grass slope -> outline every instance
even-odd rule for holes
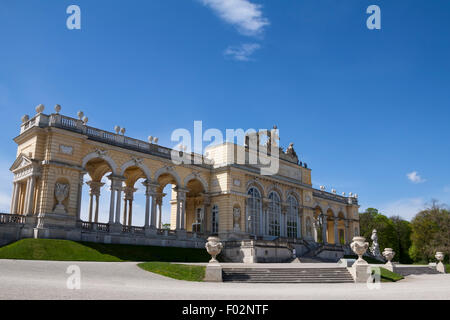
[[[202,266],[194,266],[178,264],[173,264],[166,262],[149,262],[138,264],[138,266],[144,270],[179,280],[191,281],[195,281],[200,282],[204,280],[206,267]]]
[[[79,242],[64,240],[36,239],[24,239],[0,248],[0,259],[33,260],[75,261],[121,262],[124,261],[158,261],[181,262],[205,262],[209,261],[209,256],[205,249],[181,248],[149,246],[141,246]]]
[[[380,273],[381,281],[384,282],[396,282],[403,279],[405,278],[402,275],[392,272],[389,270],[385,268],[380,267]]]

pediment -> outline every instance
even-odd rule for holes
[[[10,169],[10,171],[14,171],[31,165],[33,163],[31,159],[22,154],[14,161],[14,162]]]

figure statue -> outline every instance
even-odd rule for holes
[[[377,257],[381,256],[381,254],[379,248],[378,240],[377,231],[378,230],[374,229],[371,236],[372,244],[372,245],[370,248],[370,252],[371,252],[373,256]]]
[[[285,154],[290,156],[294,158],[298,158],[296,153],[294,149],[294,144],[292,143],[290,143],[289,146],[286,151]]]

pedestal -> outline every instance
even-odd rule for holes
[[[209,263],[206,268],[204,281],[207,282],[222,282],[222,266],[218,263]]]
[[[388,261],[384,266],[384,268],[392,272],[396,272],[394,270],[394,264],[392,262]]]
[[[365,283],[371,275],[370,270],[370,266],[366,261],[362,260],[357,260],[353,265],[352,267],[348,269],[356,283]]]
[[[442,262],[439,262],[436,266],[436,270],[441,273],[445,273],[444,274],[446,273],[445,266]]]

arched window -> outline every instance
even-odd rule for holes
[[[247,204],[247,232],[254,235],[259,234],[259,219],[262,208],[261,199],[261,195],[257,188],[252,187],[248,191],[249,198]]]
[[[278,194],[274,192],[272,192],[269,196],[269,200],[270,200],[269,204],[268,213],[268,234],[271,236],[280,236],[280,229],[281,207],[281,202],[280,198]]]
[[[286,221],[287,233],[287,237],[290,238],[295,238],[297,237],[297,233],[298,225],[297,226],[298,219],[297,221],[298,213],[298,203],[294,196],[289,196],[288,199],[288,207]]]
[[[217,205],[214,205],[212,209],[212,233],[217,234],[219,230],[219,209]]]
[[[354,236],[359,236],[359,232],[357,227],[355,227],[354,232],[355,230]]]

